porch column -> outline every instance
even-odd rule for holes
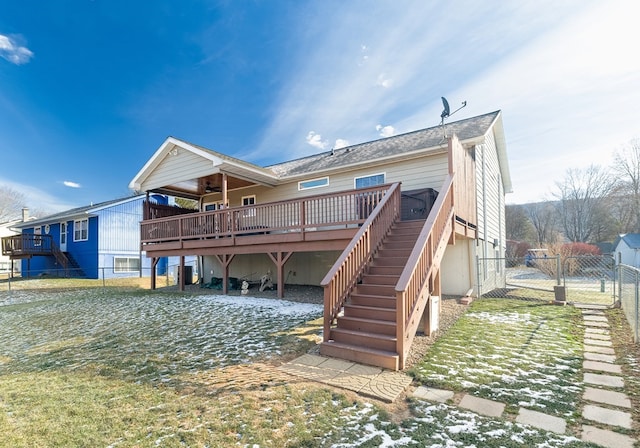
[[[222,290],[223,294],[228,294],[229,272],[229,266],[231,262],[234,257],[234,254],[223,254],[219,255],[215,254],[216,257],[223,267],[223,286]]]
[[[159,260],[159,258],[158,257],[154,257],[152,258],[151,267],[151,290],[155,290],[156,288],[156,267]]]
[[[277,286],[277,290],[278,298],[284,298],[284,283],[285,279],[284,274],[284,266],[293,253],[294,252],[281,252],[271,253],[267,253],[276,266],[278,278]]]
[[[184,291],[185,289],[184,267],[185,265],[185,258],[184,256],[180,256],[179,261],[178,276],[179,282],[179,291]]]
[[[222,194],[223,206],[225,209],[229,207],[228,197],[228,193],[227,189],[228,187],[228,183],[227,174],[223,172],[222,177]]]

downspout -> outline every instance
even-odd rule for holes
[[[482,151],[482,198],[483,220],[483,281],[487,276],[487,264],[488,248],[487,225],[487,210],[486,187],[486,145],[481,143]]]

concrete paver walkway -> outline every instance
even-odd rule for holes
[[[390,403],[395,401],[398,396],[405,391],[412,381],[411,377],[399,372],[385,370],[381,368],[357,364],[353,362],[316,355],[306,354],[280,366],[280,369],[290,374],[300,377],[353,391],[359,394],[382,400]]]
[[[585,326],[584,349],[584,383],[600,387],[586,386],[582,399],[594,404],[585,404],[582,410],[582,418],[606,427],[628,429],[632,428],[632,414],[627,410],[631,408],[631,402],[628,396],[621,390],[624,386],[621,366],[617,364],[609,329],[608,319],[602,310],[583,309],[583,317]],[[609,429],[583,424],[582,429],[582,440],[594,443],[606,448],[632,448],[635,442],[632,438]]]
[[[606,315],[601,309],[583,309],[585,331],[584,344],[583,381],[585,385],[583,399],[587,402],[582,409],[582,418],[599,426],[581,424],[581,440],[608,448],[633,448],[635,440],[629,436],[612,430],[616,428],[627,430],[632,428],[631,401],[625,393],[621,366],[617,364]],[[387,402],[393,402],[405,391],[412,381],[410,377],[400,372],[395,372],[342,360],[306,354],[279,367],[284,371],[293,375],[339,387]],[[564,419],[521,407],[516,417],[516,422],[561,434],[566,432],[567,424]],[[504,413],[506,404],[466,394],[459,401],[458,406],[486,416],[508,418]],[[454,398],[455,392],[420,386],[413,393],[413,397],[429,401],[444,403]]]

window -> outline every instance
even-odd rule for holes
[[[298,182],[298,190],[303,190],[321,187],[328,186],[329,184],[329,178],[327,177],[322,177],[324,178],[313,179],[311,180]]]
[[[384,172],[379,174],[371,175],[370,176],[358,177],[355,178],[355,189],[361,188],[365,188],[383,184],[385,183],[385,176]]]
[[[114,264],[113,269],[115,273],[132,272],[138,272],[140,269],[140,259],[132,257],[114,257]]]
[[[84,241],[88,240],[88,217],[87,219],[77,220],[74,221],[74,241]]]
[[[38,227],[34,227],[34,237],[33,242],[34,246],[38,247],[42,245],[42,236],[41,238],[42,231],[42,227],[40,226],[36,226]]]
[[[255,205],[256,203],[256,198],[255,194],[250,196],[243,196],[242,199],[242,206],[246,207],[247,206]],[[251,209],[245,210],[243,213],[243,217],[254,217],[256,214],[256,210],[252,208]]]
[[[217,202],[208,203],[204,204],[204,211],[212,211],[219,210],[223,208],[223,202],[221,201],[215,201]]]
[[[256,196],[254,195],[250,196],[243,196],[242,199],[242,206],[256,205]]]

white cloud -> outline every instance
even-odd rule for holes
[[[379,133],[380,136],[384,137],[384,138],[393,136],[395,133],[395,129],[392,125],[383,126],[379,124],[376,127],[376,129]]]
[[[314,132],[315,131],[310,131],[307,136],[306,140],[308,144],[319,149],[325,149],[327,145],[327,141],[322,141],[322,139],[321,135]]]
[[[27,63],[33,56],[33,52],[27,48],[18,44],[14,39],[8,36],[0,34],[0,56],[13,64],[20,65]]]
[[[81,188],[81,185],[78,183],[70,181],[66,181],[67,180],[63,181],[63,183],[66,187],[73,188]]]
[[[337,139],[335,142],[334,149],[338,149],[346,147],[350,145],[349,141],[344,139]]]
[[[385,88],[387,88],[391,87],[393,83],[391,79],[386,76],[387,75],[383,73],[378,76],[376,84]]]

